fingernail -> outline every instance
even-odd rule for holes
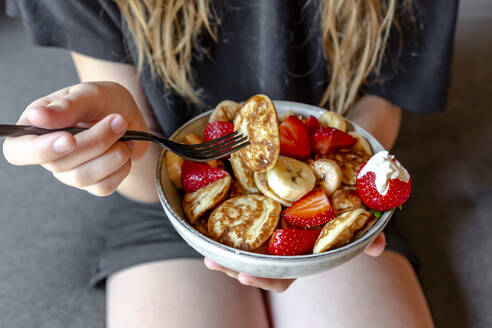
[[[117,134],[119,134],[125,131],[127,127],[127,123],[126,122],[121,116],[117,115],[115,115],[115,117],[111,120],[110,124],[113,131]]]
[[[239,274],[238,276],[238,280],[241,284],[245,284],[246,285],[250,283],[249,279],[247,279],[249,278],[243,275],[244,274]]]
[[[64,153],[71,149],[73,145],[67,136],[61,136],[53,142],[52,147],[55,152],[60,153]]]

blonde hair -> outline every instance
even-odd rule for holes
[[[330,80],[320,102],[321,107],[328,104],[330,109],[343,114],[358,97],[360,90],[372,72],[377,76],[384,56],[391,27],[397,25],[395,20],[396,0],[322,0],[319,5],[320,21],[328,74]],[[194,86],[193,71],[191,66],[192,52],[197,46],[195,41],[204,31],[216,41],[217,19],[209,0],[115,0],[128,24],[138,49],[138,72],[142,70],[144,59],[150,64],[152,72],[161,78],[167,88],[171,88],[179,95],[197,104],[201,102]],[[206,53],[206,48],[198,50]]]

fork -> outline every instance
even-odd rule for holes
[[[153,134],[141,131],[128,130],[119,140],[122,141],[134,140],[149,141],[154,142],[180,156],[188,160],[199,162],[204,162],[224,157],[250,144],[247,137],[236,131],[219,138],[199,144],[190,145],[182,144],[157,136]],[[7,136],[14,137],[32,134],[37,135],[41,135],[58,131],[65,131],[74,135],[80,132],[87,130],[87,128],[73,128],[51,129],[45,129],[32,126],[22,125],[4,125],[0,124],[0,137]]]

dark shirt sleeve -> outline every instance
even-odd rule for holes
[[[390,45],[390,51],[394,59],[385,61],[382,67],[379,82],[371,85],[367,88],[367,93],[380,96],[408,111],[429,113],[443,111],[446,105],[450,73],[455,26],[458,6],[458,0],[433,0],[429,1],[414,1],[417,5],[413,12],[416,18],[415,24],[408,24],[402,27],[402,37],[393,32]],[[399,48],[399,40],[403,41],[403,46]]]
[[[48,46],[64,48],[96,58],[117,62],[130,63],[131,59],[125,47],[121,27],[121,18],[117,6],[110,0],[6,0],[6,12],[8,16],[21,18],[30,39],[36,44],[42,46]]]

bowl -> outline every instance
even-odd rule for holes
[[[389,222],[394,210],[385,212],[372,228],[358,239],[344,246],[318,254],[312,254],[293,256],[279,256],[260,254],[236,249],[217,242],[199,232],[188,223],[182,208],[182,191],[175,187],[167,175],[165,163],[166,149],[161,153],[157,168],[156,181],[159,198],[166,215],[162,219],[168,219],[181,237],[196,251],[223,266],[238,272],[243,272],[254,276],[268,278],[295,278],[315,274],[338,266],[359,254],[373,241]],[[306,116],[312,115],[318,118],[327,110],[314,106],[295,102],[283,101],[274,101],[278,114],[289,112]],[[169,139],[180,142],[185,134],[190,132],[201,135],[212,111],[212,109],[192,119],[179,128]],[[384,149],[380,143],[365,130],[353,123],[347,121],[347,130],[357,132],[368,140],[375,153]]]

